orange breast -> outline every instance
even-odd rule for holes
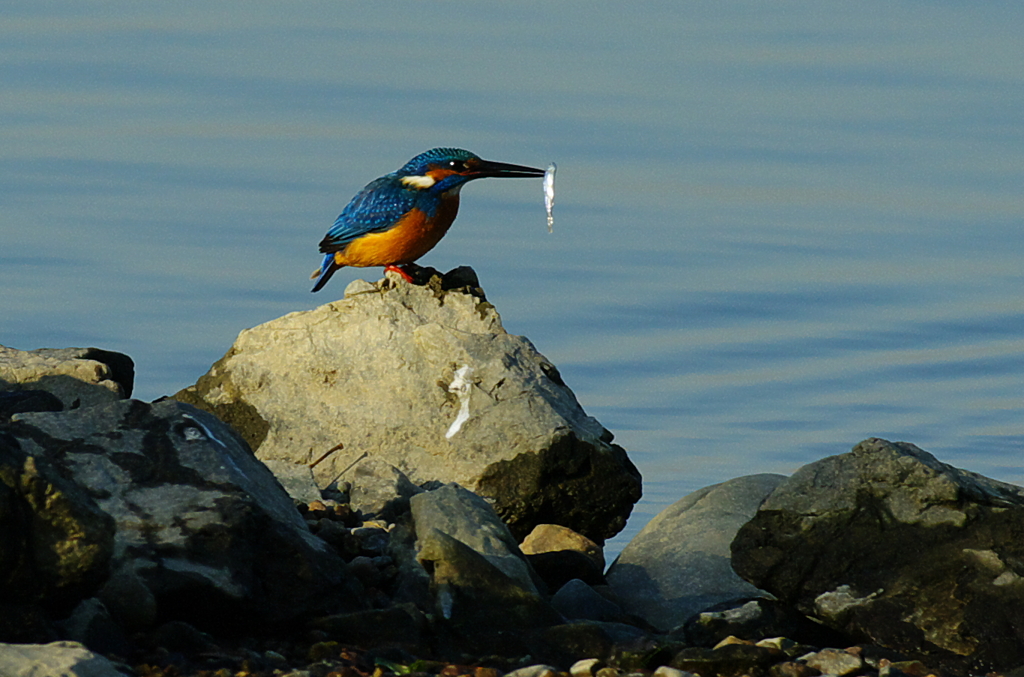
[[[457,215],[459,196],[455,195],[443,199],[434,217],[430,218],[421,210],[413,209],[387,231],[365,235],[352,242],[342,251],[335,253],[335,261],[339,266],[373,267],[414,262],[435,246],[446,233]]]

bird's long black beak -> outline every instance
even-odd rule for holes
[[[493,177],[498,178],[538,178],[544,176],[546,170],[519,165],[481,160],[473,170],[473,178]]]

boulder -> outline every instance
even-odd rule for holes
[[[0,391],[35,390],[47,391],[59,398],[65,408],[71,408],[105,403],[130,396],[133,390],[134,374],[134,362],[126,355],[96,348],[41,349],[25,351],[0,346]]]
[[[129,399],[72,411],[16,414],[7,430],[38,468],[44,463],[60,467],[66,483],[86,495],[108,523],[115,524],[111,574],[99,596],[115,618],[124,621],[180,619],[202,627],[214,624],[224,627],[289,620],[314,611],[359,608],[348,587],[343,564],[335,552],[312,533],[279,483],[230,428],[208,413],[169,399],[152,405]],[[74,515],[88,514],[76,507]]]
[[[564,551],[573,551],[581,553],[592,559],[596,567],[603,573],[605,566],[603,548],[584,536],[573,531],[563,526],[554,524],[539,524],[526,537],[520,545],[522,552],[528,555],[538,555],[544,553]]]
[[[665,632],[682,623],[695,614],[719,603],[764,595],[763,591],[735,575],[730,564],[730,545],[738,529],[753,516],[766,496],[785,479],[782,475],[763,474],[737,478],[693,492],[660,512],[625,548],[609,569],[606,576],[609,586],[628,612],[638,615]]]
[[[391,464],[377,458],[366,458],[357,462],[351,472],[349,499],[352,509],[367,515],[376,515],[391,522],[399,515],[409,510],[409,498],[423,491],[422,487],[415,486],[403,472]]]
[[[89,677],[125,677],[109,659],[85,649],[82,644],[76,642],[62,641],[45,644],[0,644],[0,675],[7,677],[42,677],[46,676]]]
[[[488,303],[472,269],[458,268],[443,276],[435,273],[424,286],[406,283],[393,274],[374,285],[361,279],[350,284],[343,299],[309,311],[296,312],[240,333],[230,351],[193,385],[173,397],[212,412],[237,429],[261,459],[281,459],[315,466],[321,488],[338,480],[359,459],[368,456],[396,467],[415,484],[456,482],[494,501],[494,508],[520,539],[539,523],[561,523],[600,543],[620,530],[641,493],[641,477],[622,448],[611,443],[612,435],[584,411],[555,368],[526,338],[507,334],[494,307]]]
[[[734,568],[748,581],[853,638],[904,652],[936,652],[968,657],[973,671],[1000,670],[1020,664],[1024,649],[1024,523],[1024,489],[952,467],[911,444],[869,439],[857,445],[851,453],[827,458],[805,466],[780,485],[761,506],[755,517],[740,529],[732,546]]]
[[[35,452],[34,442],[17,438],[8,427],[0,430],[0,641],[35,641],[45,637],[45,623],[32,621],[47,615],[59,617],[68,614],[78,601],[93,594],[107,578],[114,551],[115,523],[86,490],[64,476],[61,465]]]
[[[508,529],[485,500],[455,483],[412,496],[410,502],[420,560],[430,559],[424,552],[448,549],[446,539],[451,538],[474,551],[507,576],[522,589],[534,595],[538,594],[538,580]]]
[[[415,534],[415,555],[419,570],[426,574],[431,602],[425,610],[435,619],[434,628],[443,653],[466,651],[473,653],[507,655],[530,653],[531,633],[536,629],[561,623],[562,619],[538,592],[536,579],[510,532],[484,499],[455,484],[414,495],[410,500],[412,529]],[[404,577],[411,579],[397,587],[413,590],[419,585],[416,572],[401,562],[403,556],[392,547]]]

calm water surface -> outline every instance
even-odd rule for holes
[[[0,343],[24,349],[91,345],[126,352],[137,361],[137,396],[148,400],[189,385],[225,352],[241,329],[339,297],[348,281],[380,272],[344,270],[316,297],[307,291],[320,237],[357,188],[436,144],[467,147],[490,159],[560,168],[555,234],[546,233],[539,181],[478,182],[466,189],[456,228],[422,262],[442,269],[472,264],[510,331],[528,336],[558,367],[586,409],[615,433],[645,476],[645,496],[612,553],[662,507],[700,486],[755,472],[787,472],[873,436],[912,441],[945,461],[1004,480],[1024,483],[1024,245],[1024,7],[1015,3],[654,3],[625,7],[572,3],[229,4],[12,2],[0,8]]]

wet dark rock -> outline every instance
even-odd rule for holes
[[[493,654],[511,656],[530,652],[526,633],[542,627],[560,624],[563,618],[533,589],[527,588],[500,569],[487,558],[460,541],[435,529],[418,539],[420,561],[431,574],[431,588],[435,601],[436,630],[446,653],[462,651],[483,655]]]
[[[785,660],[784,654],[777,649],[744,644],[729,644],[715,649],[693,648],[686,648],[675,655],[669,664],[672,667],[702,675],[718,675],[722,677],[739,677],[740,675],[763,674],[773,663]]]
[[[55,618],[64,618],[81,599],[92,596],[106,579],[115,549],[115,522],[82,487],[64,476],[63,466],[36,452],[33,440],[16,436],[16,425],[0,430],[0,619],[29,619],[39,615],[29,609],[34,606]],[[0,640],[36,641],[23,635],[24,630],[37,624],[19,620],[9,624],[0,620]],[[60,414],[17,414],[21,416]]]
[[[973,670],[983,672],[1017,665],[1024,654],[1024,567],[1024,489],[949,466],[911,444],[869,439],[857,445],[851,453],[827,458],[804,467],[776,489],[751,521],[741,528],[732,546],[735,570],[756,586],[767,589],[782,601],[859,640],[902,651],[948,653],[968,657]]]
[[[758,598],[750,600],[740,600],[718,604],[689,618],[685,623],[669,635],[674,638],[696,646],[713,647],[726,638],[732,636],[754,641],[766,637],[785,637],[810,646],[845,646],[853,643],[848,637],[808,618],[794,609],[774,600]]]
[[[81,602],[67,619],[59,623],[60,633],[66,639],[80,642],[91,650],[106,654],[129,655],[132,650],[130,643],[121,627],[117,624],[105,606],[99,599],[90,598]]]
[[[44,390],[30,390],[10,391],[0,392],[0,423],[7,421],[13,415],[19,413],[41,411],[62,411],[64,407],[63,403],[56,395]]]
[[[551,600],[552,606],[568,620],[583,620],[625,622],[628,618],[625,613],[618,605],[604,597],[582,580],[574,579],[559,588]]]
[[[143,588],[156,607],[152,619],[176,619],[219,628],[263,622],[280,622],[326,608],[357,608],[360,602],[350,594],[340,558],[320,539],[311,534],[290,499],[264,465],[256,460],[232,431],[207,413],[171,400],[153,404],[124,400],[66,412],[17,414],[7,429],[23,457],[31,454],[37,469],[49,462],[62,468],[64,488],[55,492],[60,496],[85,495],[72,511],[76,519],[94,513],[97,525],[114,525],[117,532],[106,532],[113,545],[113,560],[104,560],[103,578],[93,574],[89,584],[68,597],[84,599],[110,575],[100,595],[116,619],[132,613],[123,595]],[[50,506],[46,511],[51,521],[61,514]]]
[[[533,569],[544,582],[548,590],[557,590],[570,581],[576,579],[581,580],[590,585],[602,585],[606,583],[603,573],[593,558],[581,552],[573,550],[564,550],[528,555],[526,557]]]
[[[606,573],[608,584],[629,612],[640,616],[659,629],[667,631],[681,624],[695,614],[715,604],[763,595],[763,591],[738,577],[730,565],[730,544],[738,529],[755,514],[763,499],[786,478],[780,475],[765,474],[738,478],[693,492],[662,511],[628,544]]]
[[[520,551],[516,540],[488,502],[481,497],[456,484],[449,484],[432,491],[421,493],[411,498],[411,513],[417,540],[418,558],[424,560],[424,551],[430,547],[438,534],[451,538],[474,551],[497,568],[525,591],[536,594],[543,583],[531,568],[526,557]],[[447,547],[442,539],[438,545],[443,549]]]
[[[386,279],[375,285],[361,280],[351,283],[343,299],[306,312],[296,312],[241,333],[232,348],[193,386],[174,395],[177,399],[209,410],[237,429],[261,459],[282,459],[306,465],[327,455],[314,469],[321,487],[336,481],[359,459],[371,458],[394,466],[420,487],[431,481],[456,482],[493,500],[495,509],[519,539],[540,523],[561,523],[600,543],[620,530],[641,493],[641,477],[622,448],[611,443],[612,435],[582,409],[554,366],[524,338],[507,334],[496,311],[473,284],[451,287],[447,279],[476,277],[465,272],[433,278],[421,286]],[[469,366],[468,419],[456,430],[452,426],[462,410],[462,399],[449,388],[462,366]]]
[[[361,611],[318,618],[311,622],[309,626],[325,631],[328,636],[348,645],[366,649],[377,649],[389,647],[396,647],[417,655],[426,655],[430,653],[430,648],[426,640],[427,621],[422,613],[412,604],[404,604],[385,609]]]

